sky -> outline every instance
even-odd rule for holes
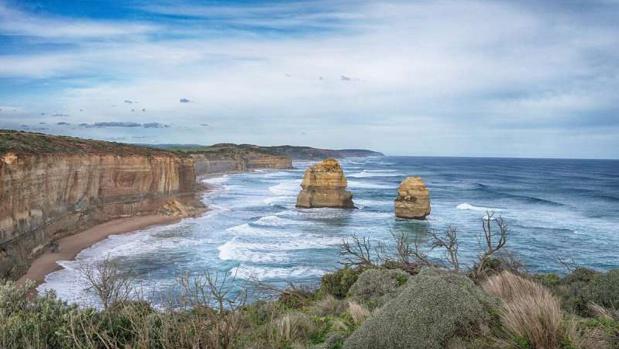
[[[332,148],[369,148],[393,155],[594,158],[619,158],[619,0],[421,1],[312,0],[308,1],[84,0],[0,0],[0,127],[133,143],[179,143],[208,144],[227,142],[272,145],[288,144]]]

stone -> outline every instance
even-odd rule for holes
[[[430,197],[429,192],[423,181],[420,177],[407,177],[400,185],[397,198],[395,200],[395,215],[400,218],[413,219],[424,219],[431,213]]]
[[[354,208],[351,192],[345,190],[347,186],[347,181],[343,171],[337,160],[332,158],[328,158],[308,168],[305,172],[302,184],[301,185],[302,189],[297,198],[296,206],[300,208],[317,208],[321,207],[344,208]]]

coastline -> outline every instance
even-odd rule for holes
[[[18,279],[16,283],[21,284],[29,280],[34,281],[37,287],[45,281],[45,277],[49,274],[63,268],[57,262],[63,260],[75,260],[76,256],[82,251],[107,238],[112,235],[126,234],[151,227],[161,225],[166,225],[176,223],[190,216],[174,216],[158,214],[148,215],[120,218],[105,222],[75,234],[59,239],[57,249],[53,252],[49,250],[35,259],[31,264],[27,272]],[[225,172],[223,173],[216,173],[200,176],[196,181],[202,184],[201,189],[195,194],[204,193],[213,190],[213,187],[203,182],[203,180],[223,176],[231,173]],[[207,206],[195,215],[200,215],[209,210]]]
[[[139,216],[115,219],[95,226],[75,234],[63,238],[58,240],[58,249],[54,252],[48,251],[35,259],[26,273],[16,281],[21,284],[27,280],[31,280],[35,282],[37,286],[44,282],[47,275],[62,268],[57,262],[61,260],[74,260],[77,255],[83,250],[105,239],[111,235],[123,234],[153,226],[171,224],[179,221],[185,217],[161,215],[151,215]]]

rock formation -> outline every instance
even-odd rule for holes
[[[420,177],[408,177],[403,181],[401,183],[398,192],[398,196],[395,200],[395,215],[400,218],[417,219],[423,219],[430,214],[431,210],[429,192],[423,181]]]
[[[342,169],[337,160],[330,158],[308,168],[305,172],[302,184],[301,185],[302,189],[297,198],[296,206],[300,208],[315,208],[322,207],[345,208],[354,208],[351,192],[345,190],[347,186],[347,182]]]

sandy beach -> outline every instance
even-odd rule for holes
[[[148,215],[146,216],[140,216],[116,219],[96,226],[76,234],[58,240],[58,249],[54,252],[48,251],[34,260],[27,273],[18,280],[19,284],[29,279],[34,281],[38,284],[43,282],[46,275],[61,268],[56,261],[63,260],[71,260],[75,258],[80,251],[106,238],[111,235],[126,233],[134,231],[155,225],[168,224],[178,221],[183,217],[160,215]]]

